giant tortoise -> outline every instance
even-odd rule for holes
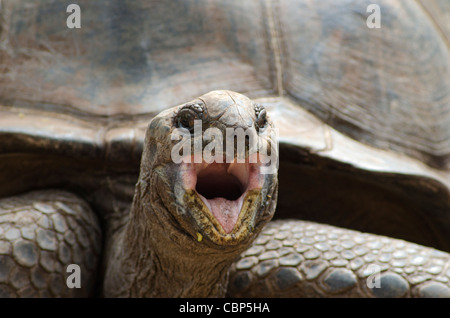
[[[445,0],[423,1],[398,0],[342,1],[265,0],[77,1],[80,10],[66,12],[71,0],[2,0],[0,6],[0,295],[12,297],[118,297],[450,297],[450,118],[449,5]],[[279,172],[261,174],[262,161],[251,162],[250,142],[246,144],[244,162],[175,163],[170,152],[180,140],[171,138],[177,128],[190,133],[197,123],[223,133],[228,128],[241,128],[256,134],[279,159]],[[380,27],[369,27],[370,3],[378,5]],[[69,28],[66,19],[76,19],[79,12],[81,28]]]

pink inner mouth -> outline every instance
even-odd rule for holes
[[[238,220],[245,196],[249,190],[262,187],[263,178],[259,171],[259,164],[255,163],[249,163],[248,158],[245,163],[199,163],[182,163],[182,176],[185,188],[195,190],[206,206],[222,227],[226,233],[231,233]]]

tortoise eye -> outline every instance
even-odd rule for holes
[[[202,119],[203,112],[203,108],[198,104],[189,104],[185,106],[178,112],[178,113],[175,120],[176,126],[180,128],[185,128],[192,132],[194,128],[194,121],[197,120]]]
[[[260,105],[256,105],[255,107],[256,121],[256,126],[257,130],[265,128],[267,124],[267,115],[266,111],[263,106]]]

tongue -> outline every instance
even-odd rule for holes
[[[219,197],[211,199],[205,201],[211,212],[227,234],[229,234],[233,229],[238,219],[240,213],[240,209],[242,204],[242,199],[235,200],[231,201],[224,198]]]

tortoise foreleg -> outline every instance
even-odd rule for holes
[[[81,297],[93,295],[94,291],[101,246],[101,234],[98,222],[92,211],[84,201],[73,194],[67,192],[47,190],[31,192],[27,194],[0,200],[0,297]]]

